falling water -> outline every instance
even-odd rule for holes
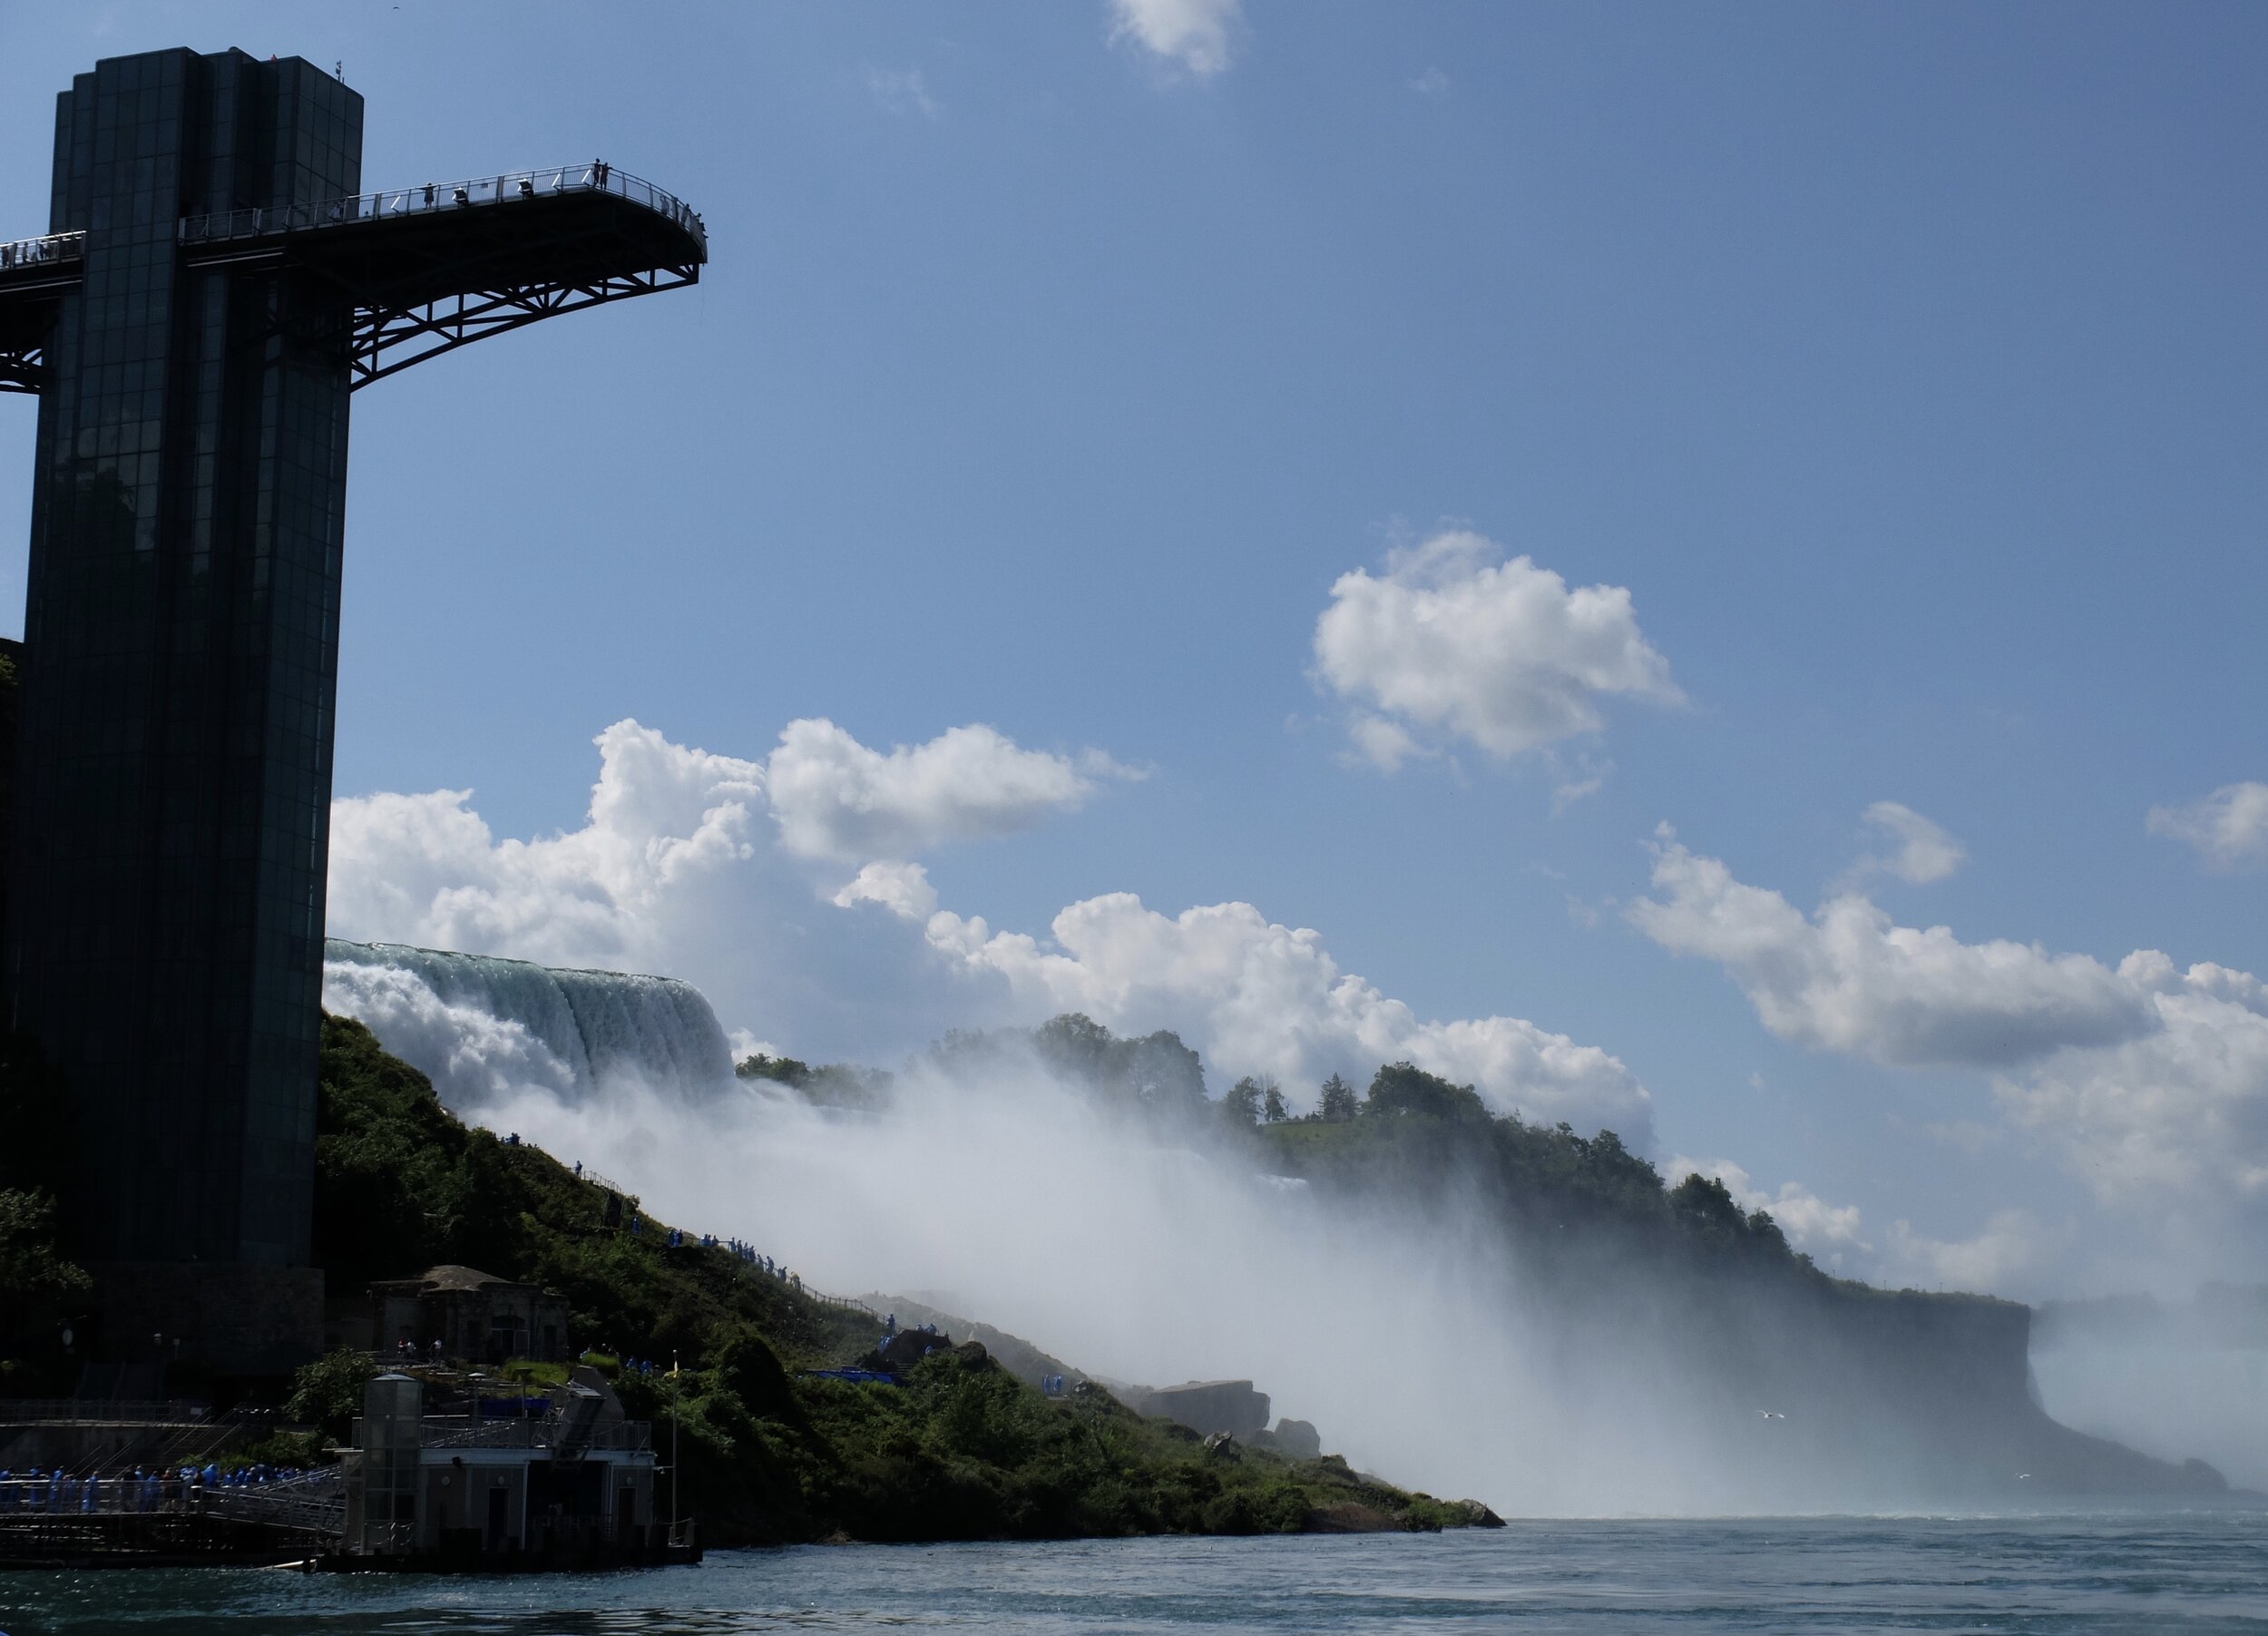
[[[609,1085],[628,1079],[663,1092],[689,1096],[731,1081],[730,1052],[712,1009],[699,990],[676,979],[601,971],[552,969],[525,961],[333,938],[326,941],[325,1000],[327,1009],[366,1022],[390,1050],[430,1075],[448,1105],[463,1110],[513,1090],[539,1087],[572,1104]]]

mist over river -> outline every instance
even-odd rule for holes
[[[0,1628],[12,1636],[103,1636],[224,1629],[235,1636],[341,1636],[415,1631],[423,1636],[714,1636],[779,1631],[947,1630],[1040,1633],[1275,1631],[1305,1632],[1799,1631],[2155,1632],[2268,1631],[2268,1513],[2234,1508],[2212,1511],[1979,1517],[1517,1521],[1503,1532],[1410,1535],[1172,1538],[1034,1544],[809,1547],[715,1553],[696,1568],[546,1578],[329,1577],[272,1570],[0,1576]]]

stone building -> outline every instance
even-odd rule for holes
[[[382,1354],[397,1352],[406,1341],[423,1357],[438,1340],[445,1357],[482,1365],[498,1365],[517,1357],[556,1363],[568,1360],[567,1305],[562,1297],[533,1285],[505,1280],[468,1267],[448,1264],[434,1267],[417,1277],[373,1283],[368,1291],[371,1348]]]

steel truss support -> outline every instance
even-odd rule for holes
[[[357,309],[352,344],[350,391],[465,345],[567,312],[696,283],[699,265],[656,269],[573,282],[531,283],[503,289],[464,292],[403,309],[370,308]]]
[[[0,348],[0,392],[37,394],[43,390],[45,376],[43,345],[33,345],[15,348]]]

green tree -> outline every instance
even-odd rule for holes
[[[760,1080],[783,1084],[802,1092],[808,1101],[824,1106],[872,1107],[886,1101],[895,1080],[888,1072],[865,1070],[854,1064],[834,1063],[814,1066],[800,1060],[757,1053],[736,1064],[735,1075],[741,1080]]]
[[[1748,1219],[1721,1180],[1691,1172],[1668,1195],[1668,1201],[1676,1217],[1696,1236],[1706,1243],[1729,1244],[1741,1240],[1748,1234]]]
[[[284,1406],[288,1419],[318,1426],[335,1442],[342,1442],[348,1436],[352,1420],[364,1412],[367,1384],[378,1372],[370,1353],[357,1349],[340,1349],[301,1367],[293,1375],[293,1389]]]
[[[1319,1112],[1322,1119],[1332,1122],[1352,1121],[1358,1112],[1357,1092],[1334,1072],[1320,1087]]]
[[[1280,1089],[1271,1077],[1265,1082],[1263,1116],[1270,1123],[1281,1122],[1288,1117],[1287,1105]]]
[[[1199,1054],[1169,1031],[1160,1030],[1139,1039],[1122,1042],[1127,1050],[1127,1081],[1141,1102],[1154,1110],[1169,1112],[1202,1112],[1208,1099]]]
[[[1249,1075],[1238,1081],[1223,1097],[1220,1110],[1223,1120],[1234,1128],[1251,1129],[1259,1122],[1262,1105],[1262,1089],[1258,1082]]]
[[[1392,1117],[1416,1114],[1452,1119],[1488,1121],[1491,1117],[1485,1104],[1471,1086],[1458,1086],[1404,1062],[1381,1066],[1372,1083],[1364,1109],[1365,1115]]]
[[[758,1052],[739,1063],[735,1067],[736,1076],[741,1079],[764,1079],[784,1083],[795,1088],[803,1088],[813,1078],[814,1071],[808,1064],[797,1059],[773,1056]]]
[[[1108,1028],[1082,1014],[1071,1013],[1053,1017],[1035,1030],[1031,1038],[1038,1053],[1050,1066],[1099,1085],[1112,1079],[1114,1048],[1119,1043]]]
[[[55,1239],[53,1200],[44,1193],[20,1190],[0,1190],[0,1304],[12,1306],[31,1297],[60,1295],[93,1287],[87,1273],[62,1255]]]

